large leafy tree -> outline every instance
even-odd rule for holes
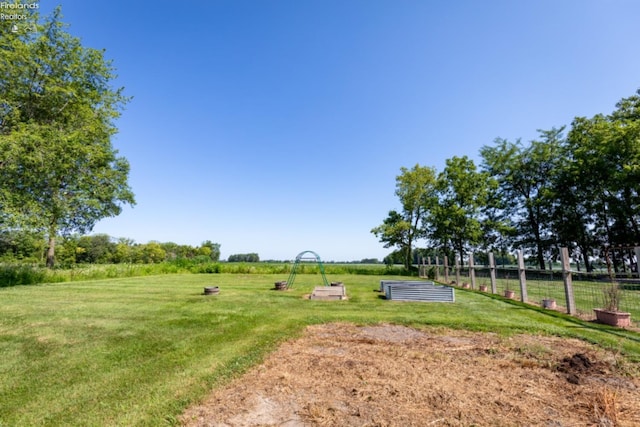
[[[433,208],[437,201],[437,178],[435,169],[417,164],[411,169],[401,167],[401,174],[396,177],[396,189],[395,193],[398,197],[402,207],[401,211],[391,210],[381,226],[376,227],[371,230],[381,242],[385,243],[385,247],[397,247],[402,251],[405,268],[410,269],[412,262],[412,248],[417,239],[424,237],[423,221],[425,220],[427,212]]]
[[[560,214],[575,213],[563,219],[564,226],[559,230],[573,232],[567,235],[577,242],[585,256],[592,245],[605,243],[616,245],[631,245],[640,241],[640,91],[636,95],[623,99],[616,105],[617,109],[610,115],[599,114],[591,118],[579,117],[575,118],[568,136],[564,167],[561,176],[556,181],[559,188],[556,193],[557,207],[556,212]]]
[[[446,166],[438,178],[439,200],[430,211],[427,223],[428,237],[434,242],[441,245],[445,252],[455,251],[460,258],[464,258],[466,250],[481,243],[483,236],[481,214],[488,201],[489,191],[489,175],[479,171],[473,161],[466,156],[460,157],[455,156],[446,160]]]
[[[549,250],[551,205],[550,198],[553,173],[561,159],[560,154],[563,141],[563,128],[553,128],[546,131],[540,131],[540,139],[532,141],[528,146],[523,146],[519,140],[515,143],[499,138],[494,141],[494,146],[483,146],[480,151],[483,159],[483,169],[498,181],[500,197],[504,204],[504,211],[512,220],[519,238],[513,243],[532,248],[540,269],[545,269],[545,252]]]
[[[70,35],[60,20],[60,8],[43,20],[36,14],[31,14],[31,22],[22,25],[38,30],[13,33],[3,27],[0,42],[0,219],[11,226],[43,231],[48,237],[47,266],[54,266],[56,235],[89,231],[99,219],[120,214],[122,204],[135,204],[134,196],[127,182],[130,164],[112,147],[111,140],[117,130],[114,124],[127,100],[120,89],[113,89],[114,67],[104,56],[104,51],[83,47],[79,39]]]

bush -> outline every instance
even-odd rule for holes
[[[0,265],[0,287],[5,287],[21,285],[29,285],[45,282],[46,272],[43,268],[35,266],[23,264],[12,265],[8,264],[6,265]]]

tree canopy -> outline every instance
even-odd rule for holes
[[[436,176],[435,169],[420,167],[431,171],[432,176],[422,183],[417,177],[404,168],[396,183],[411,182],[410,191],[396,191],[402,207],[401,211],[392,210],[382,224],[372,230],[387,247],[397,246],[410,255],[416,239],[422,238],[429,248],[450,255],[453,249],[461,259],[468,250],[499,248],[504,256],[507,249],[521,248],[533,258],[540,269],[545,269],[545,262],[555,257],[560,246],[569,247],[574,257],[590,268],[589,258],[598,256],[601,249],[612,246],[640,246],[640,89],[635,94],[618,102],[611,114],[598,114],[591,118],[575,117],[565,137],[565,126],[539,131],[539,137],[528,143],[497,138],[480,149],[481,166],[478,171],[473,161],[465,156],[447,159],[445,169]],[[612,259],[617,269],[619,260]]]
[[[437,181],[435,169],[417,164],[411,169],[401,168],[401,174],[396,177],[396,189],[395,194],[399,198],[402,208],[400,212],[394,210],[390,211],[383,224],[370,230],[388,247],[397,246],[403,253],[403,257],[405,268],[410,268],[412,257],[412,248],[416,240],[424,236],[424,229],[422,224],[426,217],[426,213],[433,207],[437,200]]]
[[[36,13],[30,13],[31,27],[37,30],[12,33],[3,28],[3,36],[0,40],[0,164],[0,220],[11,227],[43,231],[48,237],[47,266],[54,266],[56,235],[90,231],[99,219],[120,214],[123,204],[135,204],[134,196],[128,184],[129,163],[113,148],[111,140],[117,130],[115,123],[128,99],[124,96],[121,88],[114,89],[115,71],[111,62],[105,59],[104,51],[83,47],[79,39],[66,32],[59,8],[50,16],[43,19]]]

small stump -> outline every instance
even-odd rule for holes
[[[504,292],[504,296],[509,299],[514,299],[515,297],[515,291],[509,290],[505,290]]]
[[[213,286],[215,287],[205,287],[204,290],[204,295],[211,295],[218,294],[219,292],[219,287],[217,286]]]
[[[275,290],[280,290],[280,291],[288,289],[287,288],[287,281],[277,281],[279,282],[275,282]]]
[[[487,292],[488,290],[488,286],[486,285],[480,285],[479,288],[480,292]]]

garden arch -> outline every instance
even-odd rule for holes
[[[308,250],[300,253],[296,256],[294,263],[287,282],[287,288],[292,288],[297,273],[297,269],[300,263],[306,261],[316,261],[323,279],[324,286],[330,286],[326,278],[323,264],[319,255],[312,251]]]

